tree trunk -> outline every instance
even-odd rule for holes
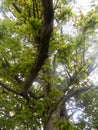
[[[63,120],[67,121],[65,120],[69,119],[66,117],[65,110],[65,103],[62,103],[61,105],[57,107],[57,108],[53,113],[51,116],[51,117],[47,123],[45,125],[44,130],[61,130],[58,128],[60,127],[56,125],[56,122]]]
[[[50,119],[47,123],[48,124],[45,124],[44,130],[58,130],[60,129],[55,126],[55,122],[60,119],[60,110],[58,109],[56,110],[55,110]]]

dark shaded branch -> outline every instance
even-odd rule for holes
[[[21,93],[20,93],[9,87],[0,81],[0,86],[5,89],[11,92],[20,96],[22,96]]]
[[[12,4],[15,9],[18,13],[21,13],[21,11],[15,3]]]
[[[23,93],[26,94],[28,90],[31,86],[36,77],[37,77],[38,73],[43,65],[45,60],[48,58],[48,53],[50,40],[51,34],[53,30],[53,19],[54,15],[53,6],[53,1],[51,0],[42,0],[42,4],[44,15],[43,25],[41,30],[40,37],[39,48],[38,52],[38,56],[37,56],[34,64],[31,69],[31,71],[28,77],[24,83],[23,86]]]
[[[48,25],[52,23],[53,24],[54,13],[53,6],[53,0],[41,0],[42,2],[43,9],[44,17],[44,25],[47,25],[48,23]]]

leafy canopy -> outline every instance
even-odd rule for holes
[[[83,103],[84,111],[90,120],[90,113],[94,105],[95,109],[92,115],[93,120],[90,122],[98,120],[98,116],[96,113],[96,118],[94,118],[96,111],[96,106],[97,102],[95,101],[97,96],[93,98],[87,93],[83,94],[81,97],[78,95],[92,87],[88,78],[94,68],[93,61],[94,63],[94,54],[92,54],[93,60],[90,60],[88,50],[91,45],[90,41],[93,40],[96,35],[96,30],[98,26],[98,17],[97,10],[90,10],[85,16],[82,12],[78,15],[73,12],[69,5],[69,0],[59,0],[52,2],[52,0],[49,2],[46,0],[42,0],[42,2],[38,0],[2,0],[2,10],[3,20],[0,20],[0,129],[21,129],[19,130],[27,129],[39,129],[43,128],[49,130],[54,127],[61,130],[75,130],[74,126],[69,122],[71,118],[70,118],[69,114],[66,109],[68,105],[71,98],[74,97],[76,103]],[[73,25],[73,29],[75,29],[75,35],[68,34],[66,27],[66,23],[70,22],[72,21]],[[88,95],[90,100],[94,100],[95,102],[88,109],[85,105],[85,101],[89,103],[86,95]],[[52,121],[51,125],[47,124]],[[54,21],[54,28],[53,25],[53,19]],[[95,46],[98,47],[96,44],[95,42]],[[52,127],[49,129],[50,125]]]

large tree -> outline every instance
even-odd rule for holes
[[[67,1],[61,1],[57,0],[53,2],[52,0],[2,0],[1,8],[2,7],[1,12],[3,16],[3,20],[0,21],[0,129],[17,129],[21,130],[25,129],[29,130],[30,129],[38,130],[43,128],[45,130],[70,130],[75,129],[69,122],[68,114],[66,109],[69,101],[72,97],[77,96],[91,88],[92,86],[88,80],[88,77],[94,68],[93,63],[90,59],[88,50],[90,43],[91,37],[95,36],[95,31],[97,27],[98,21],[98,16],[96,10],[90,11],[86,16],[81,13],[81,11],[79,16],[77,16],[73,13]],[[66,33],[66,23],[72,21],[75,31],[75,35],[70,35]]]

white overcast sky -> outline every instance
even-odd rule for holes
[[[92,7],[93,9],[93,5],[97,5],[98,4],[98,0],[74,0],[75,3],[74,10],[78,12],[80,10],[81,10],[85,13],[87,13]]]

